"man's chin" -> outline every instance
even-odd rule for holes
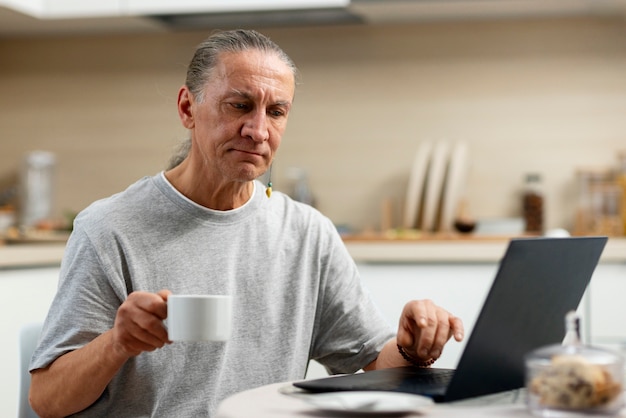
[[[240,172],[238,177],[241,182],[247,182],[252,181],[259,178],[265,174],[266,170],[257,170],[251,171],[245,170],[247,171]]]

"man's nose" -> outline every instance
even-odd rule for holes
[[[269,132],[268,127],[267,114],[263,111],[258,111],[251,113],[245,122],[242,131],[242,136],[247,137],[251,139],[256,142],[263,142],[269,140]]]

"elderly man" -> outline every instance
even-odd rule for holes
[[[62,265],[59,287],[44,326],[42,340],[32,360],[31,405],[42,416],[117,416],[190,417],[211,416],[220,400],[236,392],[265,384],[304,378],[309,359],[316,359],[334,374],[417,363],[427,365],[439,357],[445,343],[453,336],[459,341],[463,336],[462,321],[429,301],[411,301],[404,306],[396,335],[381,317],[360,282],[358,271],[331,222],[313,208],[294,201],[282,193],[269,194],[257,178],[268,170],[284,133],[295,92],[296,68],[290,58],[270,39],[254,31],[238,30],[214,34],[198,47],[188,69],[186,82],[177,95],[180,120],[190,133],[190,148],[178,164],[164,172],[139,180],[125,191],[92,204],[77,217]],[[169,293],[204,294],[230,294],[234,299],[232,338],[225,342],[170,342],[164,324]]]

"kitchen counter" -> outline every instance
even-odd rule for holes
[[[0,269],[22,268],[59,266],[65,249],[65,243],[58,242],[56,243],[34,244],[22,244],[0,245]]]
[[[471,263],[498,262],[504,254],[511,237],[469,237],[465,238],[456,236],[445,238],[438,237],[411,239],[390,239],[382,237],[346,237],[344,240],[349,251],[356,262],[391,263]],[[602,254],[600,262],[626,263],[626,238],[610,238]]]
[[[430,238],[408,239],[392,239],[381,237],[346,237],[345,242],[348,250],[356,262],[365,263],[474,263],[498,262],[503,255],[509,240],[504,237],[474,238]],[[48,243],[0,245],[0,269],[54,266],[60,265],[65,246],[63,242]],[[601,262],[612,263],[626,263],[626,238],[610,238],[601,258]]]

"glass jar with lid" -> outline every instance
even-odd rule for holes
[[[38,222],[49,219],[52,214],[53,210],[55,187],[56,156],[52,153],[47,151],[33,151],[26,155],[23,162],[20,183],[20,226],[26,228],[35,227]]]
[[[622,188],[614,181],[612,182],[604,182],[595,184],[591,186],[590,191],[592,202],[592,221],[590,233],[595,235],[618,236],[623,236],[623,224],[621,207],[622,195]]]
[[[595,347],[583,345],[580,339],[580,320],[576,313],[572,311],[566,315],[566,336],[562,345],[553,345],[537,349],[526,356],[526,374],[527,406],[533,415],[545,417],[577,417],[591,414],[602,415],[618,415],[624,404],[623,386],[624,366],[623,358],[616,353]]]
[[[544,211],[545,201],[541,174],[537,173],[528,173],[526,176],[522,200],[523,216],[525,224],[525,232],[532,234],[542,234],[544,227]]]
[[[615,175],[613,171],[606,169],[579,169],[577,173],[577,195],[576,214],[574,230],[574,235],[604,235],[615,236],[623,234],[622,228],[623,220],[620,211],[622,193],[615,180]]]

